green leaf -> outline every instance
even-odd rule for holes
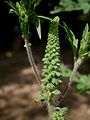
[[[19,14],[21,11],[21,6],[17,1],[16,4],[16,9],[17,7]]]
[[[90,55],[90,33],[88,24],[86,24],[86,25],[83,32],[82,39],[80,44],[79,55],[81,58],[81,59],[85,59],[89,57]]]
[[[88,24],[86,24],[86,25],[83,32],[82,38],[85,40],[86,40],[88,34],[89,28]]]
[[[37,20],[35,23],[36,29],[39,37],[41,40],[41,28],[40,19],[38,17]]]
[[[10,13],[11,11],[17,13],[15,14],[19,15],[18,10],[15,4],[14,3],[10,1],[6,1],[6,2],[12,9],[11,8]]]
[[[69,41],[71,45],[73,51],[74,57],[76,57],[78,46],[78,39],[76,39],[74,34],[68,27],[64,22],[63,25],[64,23],[64,28],[67,35]]]

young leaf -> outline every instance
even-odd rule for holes
[[[17,1],[16,3],[16,7],[19,13],[21,12],[21,6]]]
[[[74,34],[68,27],[64,22],[63,25],[64,23],[64,28],[67,35],[67,36],[72,48],[75,59],[76,57],[78,46],[78,39],[76,39]]]
[[[40,19],[38,17],[37,20],[35,23],[36,29],[39,37],[41,40],[41,28]]]
[[[81,58],[81,59],[85,59],[89,57],[90,55],[90,33],[88,24],[86,24],[86,25],[83,32],[82,39],[80,44],[79,55]]]
[[[14,12],[15,13],[18,15],[19,15],[18,10],[16,6],[13,2],[9,1],[6,1],[6,3],[13,9],[10,9],[10,13]]]

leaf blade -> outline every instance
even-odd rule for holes
[[[40,40],[41,38],[41,28],[40,19],[38,17],[37,20],[35,23],[36,28],[39,38]]]
[[[77,54],[78,44],[78,38],[77,40],[74,34],[68,27],[66,24],[67,23],[62,23],[64,24],[64,28],[67,35],[69,41],[71,45],[73,52],[75,58]]]

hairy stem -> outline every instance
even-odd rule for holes
[[[64,90],[63,91],[62,95],[59,97],[58,103],[59,105],[62,101],[62,100],[65,96],[69,90],[69,88],[70,88],[72,83],[74,80],[78,69],[82,63],[84,61],[80,58],[78,58],[74,65],[74,67],[70,77],[69,80],[68,84],[66,85]]]
[[[69,79],[68,87],[69,89],[76,75],[78,69],[82,63],[82,60],[79,58],[78,58],[74,65],[74,67],[71,75]]]
[[[25,41],[25,45],[28,57],[30,65],[31,65],[32,69],[36,79],[40,86],[40,81],[41,79],[37,71],[37,69],[33,58],[31,48],[29,44],[27,39],[23,40]]]

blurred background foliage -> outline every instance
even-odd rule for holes
[[[79,11],[80,10],[84,12],[82,13],[86,13],[85,14],[89,12],[90,10],[90,0],[60,0],[59,5],[54,7],[54,10],[49,13],[53,14],[61,12],[70,11],[75,11],[75,10]]]

